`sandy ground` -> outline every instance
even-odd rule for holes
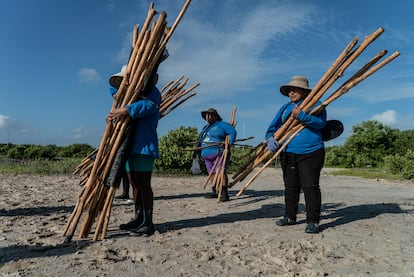
[[[73,210],[80,191],[77,176],[52,176],[0,175],[0,276],[414,276],[414,182],[391,182],[330,175],[325,168],[321,180],[323,203],[322,211],[321,233],[314,235],[305,233],[303,195],[297,225],[280,228],[273,223],[283,214],[283,190],[280,169],[266,169],[241,197],[235,198],[236,194],[243,184],[239,184],[231,189],[231,201],[222,203],[204,197],[209,191],[201,188],[206,176],[182,177],[153,177],[153,184],[155,196],[154,219],[157,231],[151,237],[131,237],[128,232],[118,230],[118,225],[129,220],[133,212],[133,206],[124,200],[115,200],[106,239],[102,241],[92,242],[93,235],[84,240],[73,239],[70,243],[64,243],[63,231],[69,216]]]

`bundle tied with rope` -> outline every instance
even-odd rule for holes
[[[129,116],[115,122],[107,122],[105,131],[98,148],[84,159],[76,171],[81,173],[83,188],[73,211],[67,222],[64,232],[65,240],[70,241],[74,234],[78,223],[83,219],[78,235],[79,239],[86,238],[91,231],[97,218],[93,240],[96,241],[99,237],[104,240],[108,226],[112,204],[116,189],[119,185],[120,179],[119,172],[129,148],[133,125]],[[114,100],[111,111],[128,105],[139,100],[156,81],[158,65],[167,57],[166,45],[181,20],[191,1],[186,1],[172,26],[168,27],[166,19],[167,15],[164,11],[158,13],[154,8],[154,3],[150,4],[146,19],[140,32],[138,25],[134,26],[133,33],[132,47],[129,59],[125,69],[125,75],[119,85],[118,91],[114,96]],[[182,77],[176,82],[172,82],[164,88],[164,95],[168,94],[160,108],[161,116],[165,116],[181,103],[192,96],[186,96],[194,87],[188,90],[182,90],[186,83],[182,86]],[[170,85],[174,85],[173,89]]]
[[[384,32],[384,28],[380,27],[370,35],[367,35],[359,46],[357,46],[358,38],[356,37],[348,43],[348,44],[299,106],[301,110],[310,114],[318,114],[330,104],[345,94],[352,88],[373,74],[381,68],[399,56],[401,52],[397,51],[380,62],[379,61],[387,54],[387,50],[383,50],[379,52],[361,68],[356,72],[327,98],[320,105],[313,109],[312,108],[324,95],[329,88],[343,75],[345,71],[360,55],[364,50]],[[238,183],[243,181],[255,168],[262,164],[261,168],[247,181],[237,194],[237,196],[242,195],[245,191],[266,167],[272,163],[289,143],[304,127],[306,126],[291,115],[275,133],[273,137],[279,143],[280,147],[269,159],[271,152],[268,150],[265,141],[254,147],[248,160],[232,177],[231,187]]]

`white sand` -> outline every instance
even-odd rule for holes
[[[158,231],[151,237],[131,237],[128,232],[118,230],[118,225],[129,220],[133,212],[133,205],[116,199],[113,206],[110,225],[105,241],[92,242],[93,233],[87,240],[77,240],[76,235],[70,243],[64,243],[63,230],[77,200],[80,189],[77,176],[54,176],[0,175],[0,276],[332,276],[414,276],[414,182],[394,182],[329,175],[325,169],[321,181],[323,202],[321,227],[323,232],[315,235],[305,234],[304,200],[302,195],[298,225],[278,228],[273,222],[283,214],[283,188],[280,169],[266,169],[240,198],[234,197],[243,184],[239,184],[230,190],[231,201],[222,203],[204,197],[210,190],[201,188],[206,176],[188,177],[153,177],[154,199],[154,222]]]

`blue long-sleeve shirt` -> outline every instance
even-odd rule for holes
[[[327,114],[324,108],[323,111],[316,115],[310,115],[302,111],[298,114],[297,119],[305,124],[305,128],[298,133],[290,142],[284,150],[284,151],[298,154],[305,154],[313,152],[324,147],[324,144],[322,139],[321,130],[325,126]],[[265,139],[271,137],[282,125],[289,117],[295,105],[300,105],[301,101],[297,103],[289,102],[281,107],[270,124],[265,135]],[[319,100],[312,109],[320,105]]]
[[[158,89],[154,86],[150,93],[146,97],[126,106],[127,111],[132,119],[136,120],[135,130],[133,144],[131,154],[141,154],[150,156],[152,158],[159,158],[159,154],[157,130],[158,122],[160,115],[159,111],[161,102],[161,95]]]
[[[226,135],[229,135],[229,144],[233,144],[236,138],[237,133],[234,127],[228,123],[223,121],[217,121],[214,123],[205,125],[203,129],[200,134],[199,140],[202,147],[209,146],[209,147],[203,148],[201,151],[201,156],[204,157],[214,154],[216,154],[222,150],[223,145],[214,146],[210,146],[215,142],[224,142]]]

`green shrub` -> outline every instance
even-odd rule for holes
[[[410,149],[408,149],[405,155],[389,155],[384,158],[384,167],[386,171],[392,174],[399,176],[404,179],[413,179],[414,177],[414,151]]]
[[[198,138],[198,130],[194,127],[186,127],[182,126],[177,129],[172,130],[167,134],[159,139],[159,146],[160,158],[155,160],[155,167],[158,172],[162,172],[166,173],[171,172],[190,172],[191,167],[193,158],[193,151],[184,151],[183,149],[190,147],[194,147],[194,144],[189,146],[189,142],[196,142]]]

